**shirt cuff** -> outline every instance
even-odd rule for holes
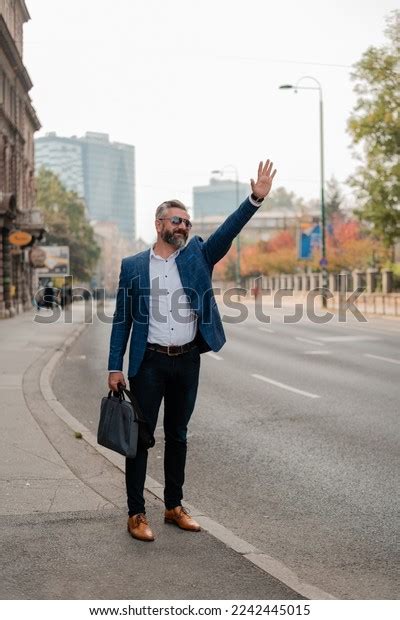
[[[121,370],[108,370],[109,373],[114,372],[124,372]]]
[[[252,198],[250,194],[248,198],[251,204],[256,207],[260,207],[262,205],[262,201],[261,203],[259,202],[255,202]]]

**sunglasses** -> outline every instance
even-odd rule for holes
[[[181,224],[184,223],[187,228],[190,229],[192,228],[192,223],[190,220],[183,218],[179,216],[170,216],[172,217],[157,218],[160,220],[168,220],[172,223],[171,224],[176,226]]]

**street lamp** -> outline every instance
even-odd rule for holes
[[[325,204],[324,187],[325,183],[324,176],[324,140],[323,117],[323,100],[322,87],[319,81],[315,78],[311,76],[304,76],[299,79],[295,85],[289,84],[285,84],[278,87],[281,89],[294,89],[295,92],[300,89],[305,90],[318,90],[319,94],[319,115],[320,137],[320,184],[321,206],[321,234],[322,256],[320,261],[320,265],[322,269],[322,282],[323,292],[322,299],[323,307],[327,307],[327,298],[326,294],[328,286],[327,257],[326,256],[326,221]],[[316,83],[316,86],[299,86],[300,82],[305,79],[311,80]]]
[[[236,208],[240,207],[239,206],[239,176],[237,167],[233,165],[225,165],[222,169],[216,170],[211,171],[212,174],[218,174],[222,176],[224,175],[224,172],[231,170],[235,175],[235,188]],[[235,273],[236,279],[236,284],[237,288],[241,288],[241,256],[240,237],[239,233],[236,238],[236,246],[237,252]]]

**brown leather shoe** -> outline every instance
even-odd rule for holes
[[[154,535],[150,528],[146,517],[144,513],[139,513],[128,518],[127,529],[131,536],[139,540],[146,541],[154,541],[155,539]]]
[[[172,509],[165,510],[165,522],[175,524],[182,529],[190,531],[201,531],[200,525],[192,518],[187,510],[182,506],[178,506]]]

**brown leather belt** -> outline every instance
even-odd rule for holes
[[[148,349],[166,354],[170,356],[175,356],[183,354],[196,347],[197,345],[194,339],[192,342],[179,346],[172,345],[168,346],[165,346],[154,343],[147,343],[147,349]]]

